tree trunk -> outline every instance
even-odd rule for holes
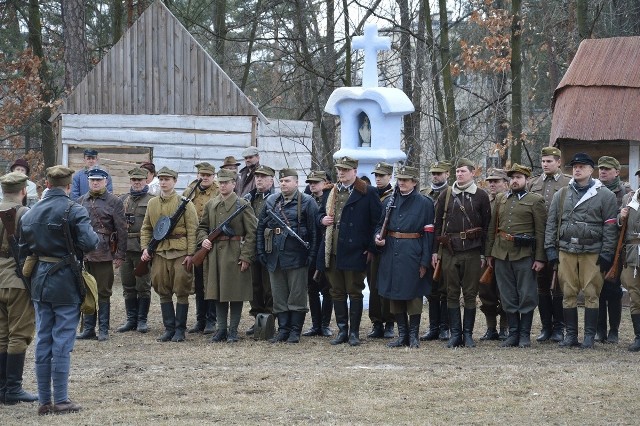
[[[576,15],[579,41],[583,40],[590,37],[589,31],[588,18],[588,0],[576,0]]]
[[[440,34],[440,56],[442,68],[442,74],[446,116],[446,120],[443,124],[446,130],[446,139],[443,140],[444,144],[445,154],[449,151],[450,155],[446,158],[457,158],[461,153],[457,120],[453,87],[453,82],[450,64],[451,60],[450,53],[449,28],[448,21],[447,4],[447,0],[439,0]],[[443,138],[445,133],[443,130]]]
[[[225,42],[227,37],[228,31],[226,24],[226,11],[227,5],[226,0],[214,0],[213,14],[214,20],[214,58],[221,68],[224,68],[225,58]]]
[[[87,48],[85,34],[85,4],[83,0],[62,0],[62,19],[64,46],[65,89],[70,92],[84,77],[87,73],[88,69],[87,58]]]
[[[400,11],[400,24],[401,28],[400,39],[400,51],[402,82],[402,91],[411,99],[413,99],[413,77],[412,62],[413,56],[410,36],[411,26],[411,21],[408,0],[397,0]],[[416,138],[416,128],[419,128],[419,120],[418,113],[415,112],[405,116],[403,122],[404,128],[405,152],[410,156],[407,160],[407,165],[419,166],[420,151],[419,144],[419,138]]]
[[[112,3],[111,13],[112,15],[112,44],[116,44],[121,37],[123,33],[124,7],[122,0],[113,0]]]
[[[241,83],[240,88],[243,92],[245,90],[249,75],[251,66],[251,58],[256,35],[262,12],[262,0],[257,0],[255,8],[255,14],[254,18],[250,32],[246,56],[246,60],[244,68],[243,75]]]
[[[337,71],[337,56],[335,48],[335,0],[326,0],[326,7],[327,11],[326,22],[326,33],[324,69],[324,91],[323,101],[326,102],[336,87]],[[336,133],[335,117],[322,112],[321,120],[318,122],[321,144],[313,144],[313,156],[317,161],[320,170],[331,171],[333,164],[332,155],[335,149]]]
[[[511,89],[512,93],[511,114],[511,123],[512,145],[510,159],[512,163],[521,163],[522,149],[522,103],[521,82],[522,78],[521,73],[522,64],[521,57],[521,35],[522,31],[520,23],[521,4],[521,0],[512,0],[511,48],[512,46],[511,59]]]
[[[343,0],[343,9],[345,32],[345,79],[344,84],[347,88],[352,85],[352,57],[351,40],[349,30],[350,19],[349,16],[349,4],[348,0]]]

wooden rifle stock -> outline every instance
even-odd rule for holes
[[[620,277],[622,265],[622,257],[624,246],[624,241],[626,232],[628,215],[623,220],[621,229],[616,248],[615,255],[613,261],[612,266],[605,276],[604,279],[609,282],[616,283]]]
[[[492,266],[487,266],[484,272],[480,278],[478,283],[485,285],[491,285],[493,281],[494,277],[494,267]]]
[[[388,229],[388,225],[390,217],[391,209],[395,207],[394,204],[398,189],[398,185],[396,184],[386,207],[384,220],[381,229],[380,234],[380,238],[383,239],[386,237]]]
[[[439,280],[441,276],[442,268],[441,263],[441,259],[438,259],[433,273],[433,281],[439,281]]]

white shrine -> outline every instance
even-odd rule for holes
[[[340,117],[341,127],[341,149],[334,154],[334,159],[349,156],[359,160],[358,176],[370,176],[376,163],[383,161],[392,164],[406,159],[406,155],[400,148],[402,125],[402,117],[415,111],[412,102],[402,90],[396,88],[378,87],[377,51],[389,50],[391,42],[389,37],[378,37],[377,24],[369,23],[364,26],[364,36],[353,37],[353,49],[364,49],[364,65],[362,87],[344,87],[336,89],[329,98],[325,107],[326,112]]]

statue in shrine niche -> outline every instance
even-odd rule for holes
[[[371,128],[370,121],[365,112],[361,112],[359,116],[359,121],[360,125],[358,130],[359,138],[359,147],[371,147]]]

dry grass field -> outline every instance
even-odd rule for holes
[[[327,338],[304,338],[299,345],[271,344],[244,338],[237,344],[210,344],[207,336],[190,335],[185,343],[159,343],[154,340],[161,330],[159,302],[155,294],[150,315],[151,332],[145,335],[135,332],[120,334],[113,331],[125,319],[120,287],[116,285],[112,302],[112,330],[109,342],[78,341],[73,354],[70,396],[86,408],[80,413],[66,416],[38,418],[35,403],[0,407],[0,425],[51,424],[55,425],[140,424],[337,424],[638,424],[640,416],[639,389],[640,355],[626,350],[632,336],[628,308],[624,309],[620,345],[599,345],[593,351],[561,350],[554,345],[534,343],[531,349],[499,349],[495,343],[478,342],[476,349],[446,349],[441,342],[424,342],[418,350],[386,348],[383,340],[365,340],[361,347],[330,346]],[[33,348],[29,348],[24,388],[36,391],[33,369]],[[478,314],[475,334],[479,337],[484,331],[484,318]],[[248,307],[246,303],[241,327],[243,331],[249,326]],[[369,322],[364,314],[361,334],[368,332]],[[539,332],[537,317],[533,332]],[[194,316],[192,303],[189,324]],[[428,319],[423,315],[423,329]]]

